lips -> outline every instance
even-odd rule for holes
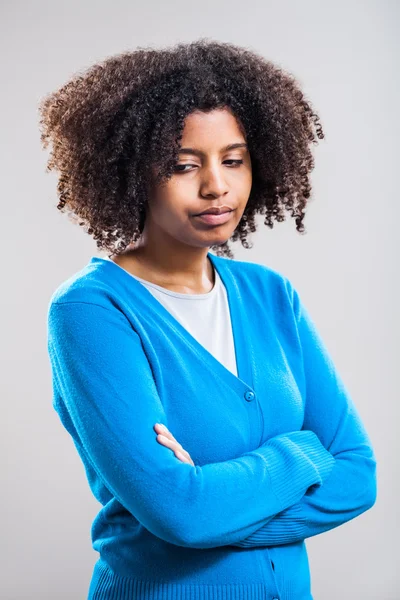
[[[227,210],[222,212],[218,214],[203,213],[203,214],[196,215],[195,219],[199,220],[208,225],[218,225],[223,224],[229,221],[233,212],[233,208],[232,210]]]
[[[204,211],[195,215],[196,216],[204,215],[207,214],[218,215],[223,214],[229,212],[231,212],[233,209],[229,207],[219,208],[214,207],[216,208],[211,208]]]

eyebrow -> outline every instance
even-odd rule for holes
[[[180,154],[191,154],[199,156],[205,156],[205,153],[200,150],[193,148],[180,148],[178,152]],[[222,152],[235,149],[238,148],[243,148],[248,149],[248,145],[245,143],[234,143],[228,145],[220,150]]]

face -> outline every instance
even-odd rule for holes
[[[223,243],[231,237],[243,214],[250,194],[252,183],[252,172],[250,155],[246,145],[246,140],[233,114],[227,109],[217,109],[209,112],[194,111],[186,119],[180,146],[179,158],[171,179],[151,190],[143,235],[155,241],[161,239],[188,246],[202,248]],[[231,210],[224,217],[221,222],[209,222],[195,215],[205,210],[223,205]],[[234,144],[241,145],[234,148],[226,148]]]

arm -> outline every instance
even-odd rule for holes
[[[176,545],[203,548],[227,545],[240,541],[255,532],[273,515],[297,502],[311,485],[320,485],[328,475],[335,461],[312,431],[295,431],[276,436],[259,448],[232,460],[196,466],[183,463],[167,448],[157,443],[153,427],[156,422],[168,423],[140,337],[120,310],[85,302],[52,302],[48,316],[48,349],[57,393],[69,415],[71,432],[100,479],[121,504],[146,528],[156,536]]]
[[[351,520],[372,507],[376,499],[376,460],[370,440],[355,406],[315,326],[301,301],[297,292],[287,281],[297,325],[297,330],[303,353],[304,372],[306,389],[305,414],[303,429],[314,431],[324,446],[335,457],[335,464],[327,480],[319,487],[310,488],[300,500],[276,515],[257,531],[233,545],[244,547],[286,544],[317,535]]]

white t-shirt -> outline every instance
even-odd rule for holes
[[[217,271],[214,268],[215,284],[210,292],[202,294],[194,294],[180,293],[170,290],[129,273],[133,277],[140,281],[189,332],[201,344],[219,361],[237,377],[237,368],[229,307],[226,289]],[[106,255],[105,259],[112,260]]]

